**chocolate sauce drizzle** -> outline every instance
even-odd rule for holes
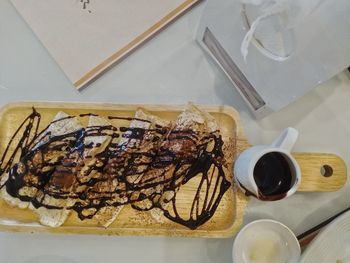
[[[39,132],[41,116],[33,107],[32,112],[21,124],[11,138],[0,160],[0,188],[5,187],[8,194],[25,202],[30,202],[35,208],[44,207],[51,209],[73,209],[81,220],[92,219],[103,207],[116,207],[129,204],[134,209],[141,211],[148,211],[152,209],[160,209],[166,218],[194,230],[209,220],[214,214],[224,194],[229,188],[231,184],[225,176],[224,170],[225,160],[223,150],[223,141],[219,132],[198,132],[157,125],[151,129],[108,126],[96,126],[79,129],[73,132],[54,136],[49,131],[50,125],[76,117],[70,116],[55,121]],[[193,199],[186,215],[178,211],[178,196],[182,187],[195,177],[200,179]],[[106,147],[92,157],[87,154],[101,147],[101,143],[87,143],[88,139],[103,136],[108,138]],[[46,195],[59,200],[67,200],[66,205],[53,205],[44,200]],[[108,119],[135,120],[131,118],[110,116]],[[83,114],[77,117],[81,118],[98,115],[93,114]],[[150,122],[146,120],[136,119],[142,122]]]

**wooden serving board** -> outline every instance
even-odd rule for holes
[[[140,212],[125,206],[115,222],[106,229],[88,221],[80,221],[73,212],[63,226],[56,228],[45,227],[39,224],[36,214],[30,210],[11,207],[0,199],[0,231],[25,232],[69,233],[85,234],[171,236],[224,238],[232,236],[238,231],[243,221],[244,211],[249,199],[234,186],[225,193],[215,214],[209,221],[195,230],[191,230],[181,225],[170,221],[165,218],[163,222],[157,222],[146,212]],[[43,129],[51,121],[58,111],[63,111],[71,115],[77,115],[87,113],[94,113],[103,116],[111,116],[132,117],[136,109],[140,107],[164,119],[175,120],[178,114],[183,110],[185,106],[143,105],[122,105],[108,104],[27,102],[12,104],[5,106],[0,113],[0,156],[2,155],[6,146],[12,135],[19,125],[31,113],[33,105],[41,115],[41,124]],[[301,167],[302,175],[302,180],[299,191],[336,191],[344,185],[347,179],[347,171],[344,161],[338,156],[331,154],[295,153],[294,155]],[[229,140],[236,141],[236,146],[232,148],[232,160],[227,161],[232,163],[239,153],[250,146],[247,141],[240,123],[239,115],[233,108],[226,106],[202,106],[201,108],[214,116],[219,126],[225,143]],[[192,195],[195,190],[191,185],[189,181],[179,207],[180,210],[188,208],[189,203],[186,197]],[[232,173],[229,179],[233,180]]]

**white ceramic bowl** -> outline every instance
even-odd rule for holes
[[[232,255],[233,255],[233,263],[295,263],[299,262],[301,251],[299,243],[293,232],[287,227],[281,223],[273,220],[264,219],[251,222],[244,227],[242,229],[237,235],[234,242]]]

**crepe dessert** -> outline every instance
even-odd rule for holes
[[[159,118],[143,109],[138,109],[133,118],[113,116],[102,117],[92,113],[72,116],[60,111],[45,129],[40,129],[41,114],[33,108],[33,112],[25,119],[11,139],[0,161],[0,176],[1,196],[9,205],[23,209],[31,209],[36,213],[41,224],[52,227],[59,227],[71,216],[77,216],[82,222],[89,220],[104,227],[111,225],[125,207],[148,213],[151,218],[157,222],[162,223],[170,220],[194,230],[209,220],[214,214],[223,196],[231,185],[230,170],[232,164],[226,161],[228,152],[233,150],[225,146],[216,120],[208,113],[190,103],[177,118],[171,121]],[[179,209],[184,198],[183,192],[189,185],[196,186],[192,197],[186,197],[187,209]],[[118,120],[129,125],[114,125]]]

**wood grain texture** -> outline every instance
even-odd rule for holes
[[[338,190],[344,186],[347,180],[347,168],[345,162],[338,156],[334,154],[308,153],[295,153],[294,156],[300,166],[302,175],[302,182],[298,190],[298,191],[309,192],[315,191],[320,192],[325,192],[334,191]],[[322,175],[321,170],[325,169],[324,173],[330,173],[326,176]]]
[[[298,192],[331,192],[336,191],[340,189],[346,184],[347,180],[347,167],[343,159],[339,156],[335,154],[327,153],[291,153],[296,160],[300,167],[302,176],[301,183],[298,189]],[[238,144],[239,152],[243,151],[251,146],[245,138],[243,133],[240,133],[238,140]]]
[[[87,221],[81,222],[73,212],[64,225],[58,228],[51,228],[39,225],[36,215],[32,211],[20,209],[8,206],[4,201],[0,200],[0,231],[64,233],[117,235],[168,236],[201,237],[221,238],[233,236],[240,228],[243,221],[244,211],[249,199],[234,186],[226,192],[214,216],[207,223],[195,230],[190,230],[183,226],[167,220],[163,222],[156,222],[148,213],[136,211],[128,207],[124,208],[114,223],[108,228],[101,227],[92,222]],[[42,115],[42,127],[46,126],[59,110],[72,115],[77,115],[90,112],[105,116],[109,115],[130,117],[134,114],[136,109],[140,107],[164,119],[175,120],[177,115],[183,110],[184,106],[152,105],[127,105],[80,103],[65,103],[29,102],[11,104],[3,108],[0,113],[0,155],[4,150],[7,142],[18,125],[31,111],[33,105]],[[329,154],[294,153],[294,155],[301,167],[302,173],[302,181],[299,191],[334,191],[340,188],[345,184],[347,176],[346,166],[339,156]],[[214,116],[220,128],[225,144],[230,139],[234,140],[236,146],[232,148],[232,160],[227,160],[232,164],[239,153],[250,146],[243,132],[238,113],[233,108],[226,106],[200,106]],[[186,197],[194,194],[194,187],[190,184],[186,184],[179,209],[185,209],[189,205]],[[326,164],[333,168],[333,173],[332,177],[323,177],[320,173],[321,166]],[[233,180],[232,170],[229,179]],[[113,123],[119,126],[120,123]]]
[[[92,69],[73,84],[78,90],[84,87],[93,81],[112,66],[121,60],[128,55],[139,46],[149,39],[155,34],[161,30],[168,24],[178,17],[195,4],[201,0],[185,0],[182,4],[165,16],[155,24],[144,32],[138,36],[126,45],[107,58],[98,65]]]

